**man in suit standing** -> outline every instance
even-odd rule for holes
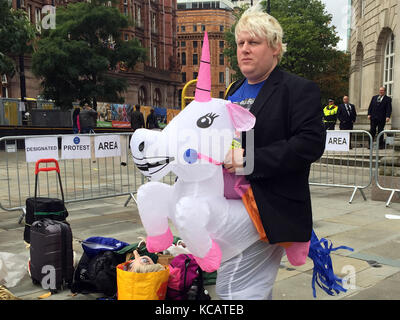
[[[353,125],[356,120],[357,115],[355,107],[353,104],[349,103],[349,99],[348,96],[344,96],[343,99],[343,104],[338,105],[338,110],[337,117],[340,122],[339,126],[340,130],[353,130]]]
[[[135,105],[135,112],[134,110],[131,114],[131,127],[134,132],[137,129],[146,127],[145,126],[144,117],[142,113],[140,111],[140,105],[136,104],[138,105]]]
[[[380,87],[379,91],[379,95],[372,97],[368,110],[368,118],[370,121],[370,133],[374,140],[376,134],[384,130],[384,127],[387,122],[389,122],[392,110],[392,99],[386,95],[386,91],[385,87]],[[383,135],[379,139],[379,148],[384,148],[384,144]],[[376,127],[378,129],[376,132]]]

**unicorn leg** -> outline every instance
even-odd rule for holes
[[[169,202],[172,196],[173,187],[164,183],[156,182],[149,182],[139,187],[137,194],[138,211],[141,218],[142,223],[147,234],[146,245],[148,252],[160,252],[168,248],[173,243],[173,236],[168,224],[169,208]]]
[[[218,244],[211,238],[207,226],[209,221],[210,211],[207,204],[198,201],[189,197],[185,197],[180,199],[176,206],[176,211],[175,222],[181,236],[188,248],[195,258],[201,269],[207,272],[212,272],[218,269],[221,262],[222,254]]]

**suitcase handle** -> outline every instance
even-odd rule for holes
[[[59,165],[57,160],[55,159],[50,158],[48,159],[40,159],[36,162],[35,169],[35,175],[36,175],[41,171],[58,171],[56,172],[60,173]],[[51,167],[39,168],[40,163],[55,163],[55,167]]]
[[[36,203],[37,193],[38,177],[38,173],[42,171],[48,171],[46,172],[52,171],[56,171],[58,179],[63,202],[65,202],[64,199],[64,195],[61,181],[59,165],[57,160],[52,158],[47,158],[49,159],[40,159],[36,161],[35,170],[35,189],[34,200],[35,198],[34,205],[34,211],[36,211]],[[41,163],[54,163],[56,167],[46,167],[40,168],[39,165]]]

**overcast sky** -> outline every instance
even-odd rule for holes
[[[347,50],[347,41],[348,19],[348,12],[350,12],[349,7],[349,0],[321,0],[321,2],[325,4],[327,13],[332,14],[332,24],[336,27],[336,31],[340,39],[340,40],[337,46],[339,50]]]

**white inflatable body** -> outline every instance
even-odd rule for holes
[[[222,163],[232,144],[236,131],[246,131],[252,129],[255,123],[255,117],[243,108],[224,100],[211,98],[210,94],[209,59],[207,34],[205,37],[195,99],[183,110],[161,131],[142,129],[136,130],[131,139],[131,149],[134,161],[143,174],[151,180],[140,187],[137,192],[137,201],[139,213],[144,227],[147,233],[147,250],[154,252],[163,251],[171,245],[173,238],[167,220],[171,220],[190,251],[195,257],[201,268],[208,272],[217,270],[222,262],[235,256],[258,240],[259,236],[241,200],[229,200],[224,197],[224,184]],[[156,181],[172,171],[178,178],[173,186]]]

